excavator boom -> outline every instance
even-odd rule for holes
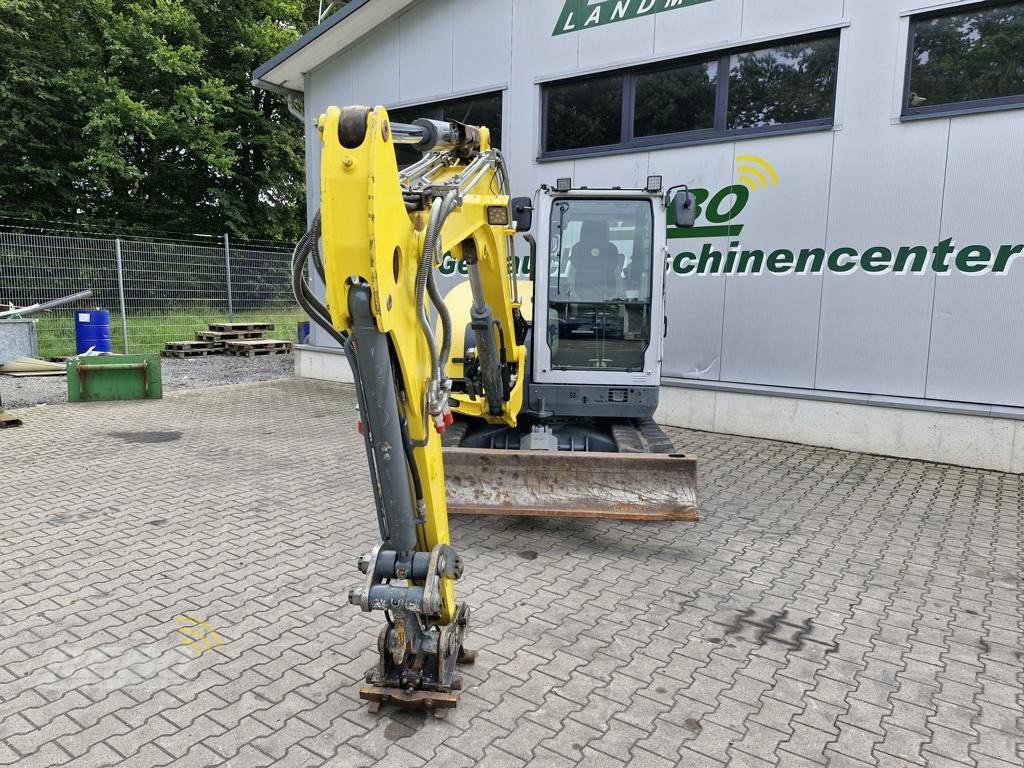
[[[515,233],[529,228],[530,200],[510,198],[504,162],[485,128],[423,119],[411,125],[392,124],[384,107],[331,107],[318,120],[322,142],[321,207],[292,261],[292,287],[301,306],[343,348],[353,373],[381,542],[357,561],[365,581],[349,592],[349,602],[386,617],[378,639],[379,659],[359,694],[375,708],[385,701],[437,710],[455,706],[461,684],[456,665],[473,661],[463,645],[470,609],[456,599],[454,585],[463,573],[463,560],[448,536],[449,493],[458,512],[600,517],[634,520],[695,520],[695,473],[692,458],[671,454],[663,434],[644,419],[616,424],[605,442],[620,452],[559,453],[555,433],[530,425],[538,411],[527,403],[529,315],[514,274],[511,243]],[[441,446],[465,439],[467,419],[499,433],[524,434],[524,444],[554,440],[555,451],[505,451]],[[436,286],[434,273],[447,253],[463,264],[468,278],[464,305],[451,307]],[[577,323],[605,324],[603,312],[592,312],[572,297],[560,311]],[[415,145],[424,153],[421,160],[400,171],[395,144]],[[624,298],[634,325],[649,315],[650,303]],[[306,281],[307,267],[316,271],[326,286],[326,302],[317,296]],[[590,356],[590,343],[567,339],[564,348]],[[660,444],[659,450],[645,451],[648,439]],[[571,227],[574,213],[561,217]],[[589,312],[596,320],[579,320]]]
[[[461,682],[455,665],[473,660],[462,644],[469,619],[468,605],[456,601],[454,583],[462,574],[463,562],[449,537],[441,436],[452,423],[452,384],[444,367],[451,347],[452,320],[434,281],[434,271],[445,252],[466,263],[473,292],[471,319],[477,338],[475,357],[481,376],[481,396],[466,405],[488,422],[514,427],[523,402],[524,332],[508,248],[514,231],[504,165],[500,153],[490,147],[488,129],[424,120],[412,125],[392,125],[384,107],[331,107],[317,122],[322,139],[321,207],[310,232],[299,243],[292,263],[293,288],[300,304],[344,349],[354,376],[381,543],[358,560],[365,584],[349,592],[349,601],[367,611],[383,611],[387,620],[378,639],[379,660],[360,693],[374,708],[387,701],[439,710],[455,705]],[[415,144],[426,152],[422,161],[399,173],[394,144]],[[304,278],[307,265],[316,270],[326,285],[326,304],[315,295]],[[436,336],[428,317],[431,306],[440,317],[441,329]]]

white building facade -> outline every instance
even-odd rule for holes
[[[702,208],[694,231],[670,227],[662,421],[681,426],[1020,472],[1024,470],[1024,230],[1020,190],[1024,164],[1024,2],[936,2],[932,0],[353,0],[343,9],[255,72],[256,85],[302,97],[306,129],[309,211],[315,211],[319,194],[319,140],[314,120],[330,104],[384,104],[396,120],[440,116],[491,125],[509,162],[514,194],[530,195],[540,184],[571,176],[576,185],[642,187],[652,174],[693,189]],[[298,364],[307,375],[335,375],[342,362],[317,333]]]

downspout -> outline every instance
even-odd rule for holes
[[[287,97],[287,104],[288,112],[297,120],[305,126],[305,120],[303,112],[298,109],[296,105],[299,95],[294,92],[290,92]]]

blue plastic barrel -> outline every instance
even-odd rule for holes
[[[112,352],[110,313],[105,310],[96,309],[87,311],[79,310],[75,312],[75,324],[76,354],[82,354],[92,348],[97,352]]]

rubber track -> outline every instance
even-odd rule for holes
[[[639,428],[650,453],[665,454],[671,454],[676,452],[675,446],[671,440],[654,420],[648,417],[635,420]]]
[[[442,447],[459,447],[468,430],[468,423],[461,421],[457,421],[447,428],[442,436]]]
[[[649,452],[643,438],[642,431],[631,422],[629,423],[616,424],[612,426],[611,431],[612,436],[620,453],[644,454]]]

